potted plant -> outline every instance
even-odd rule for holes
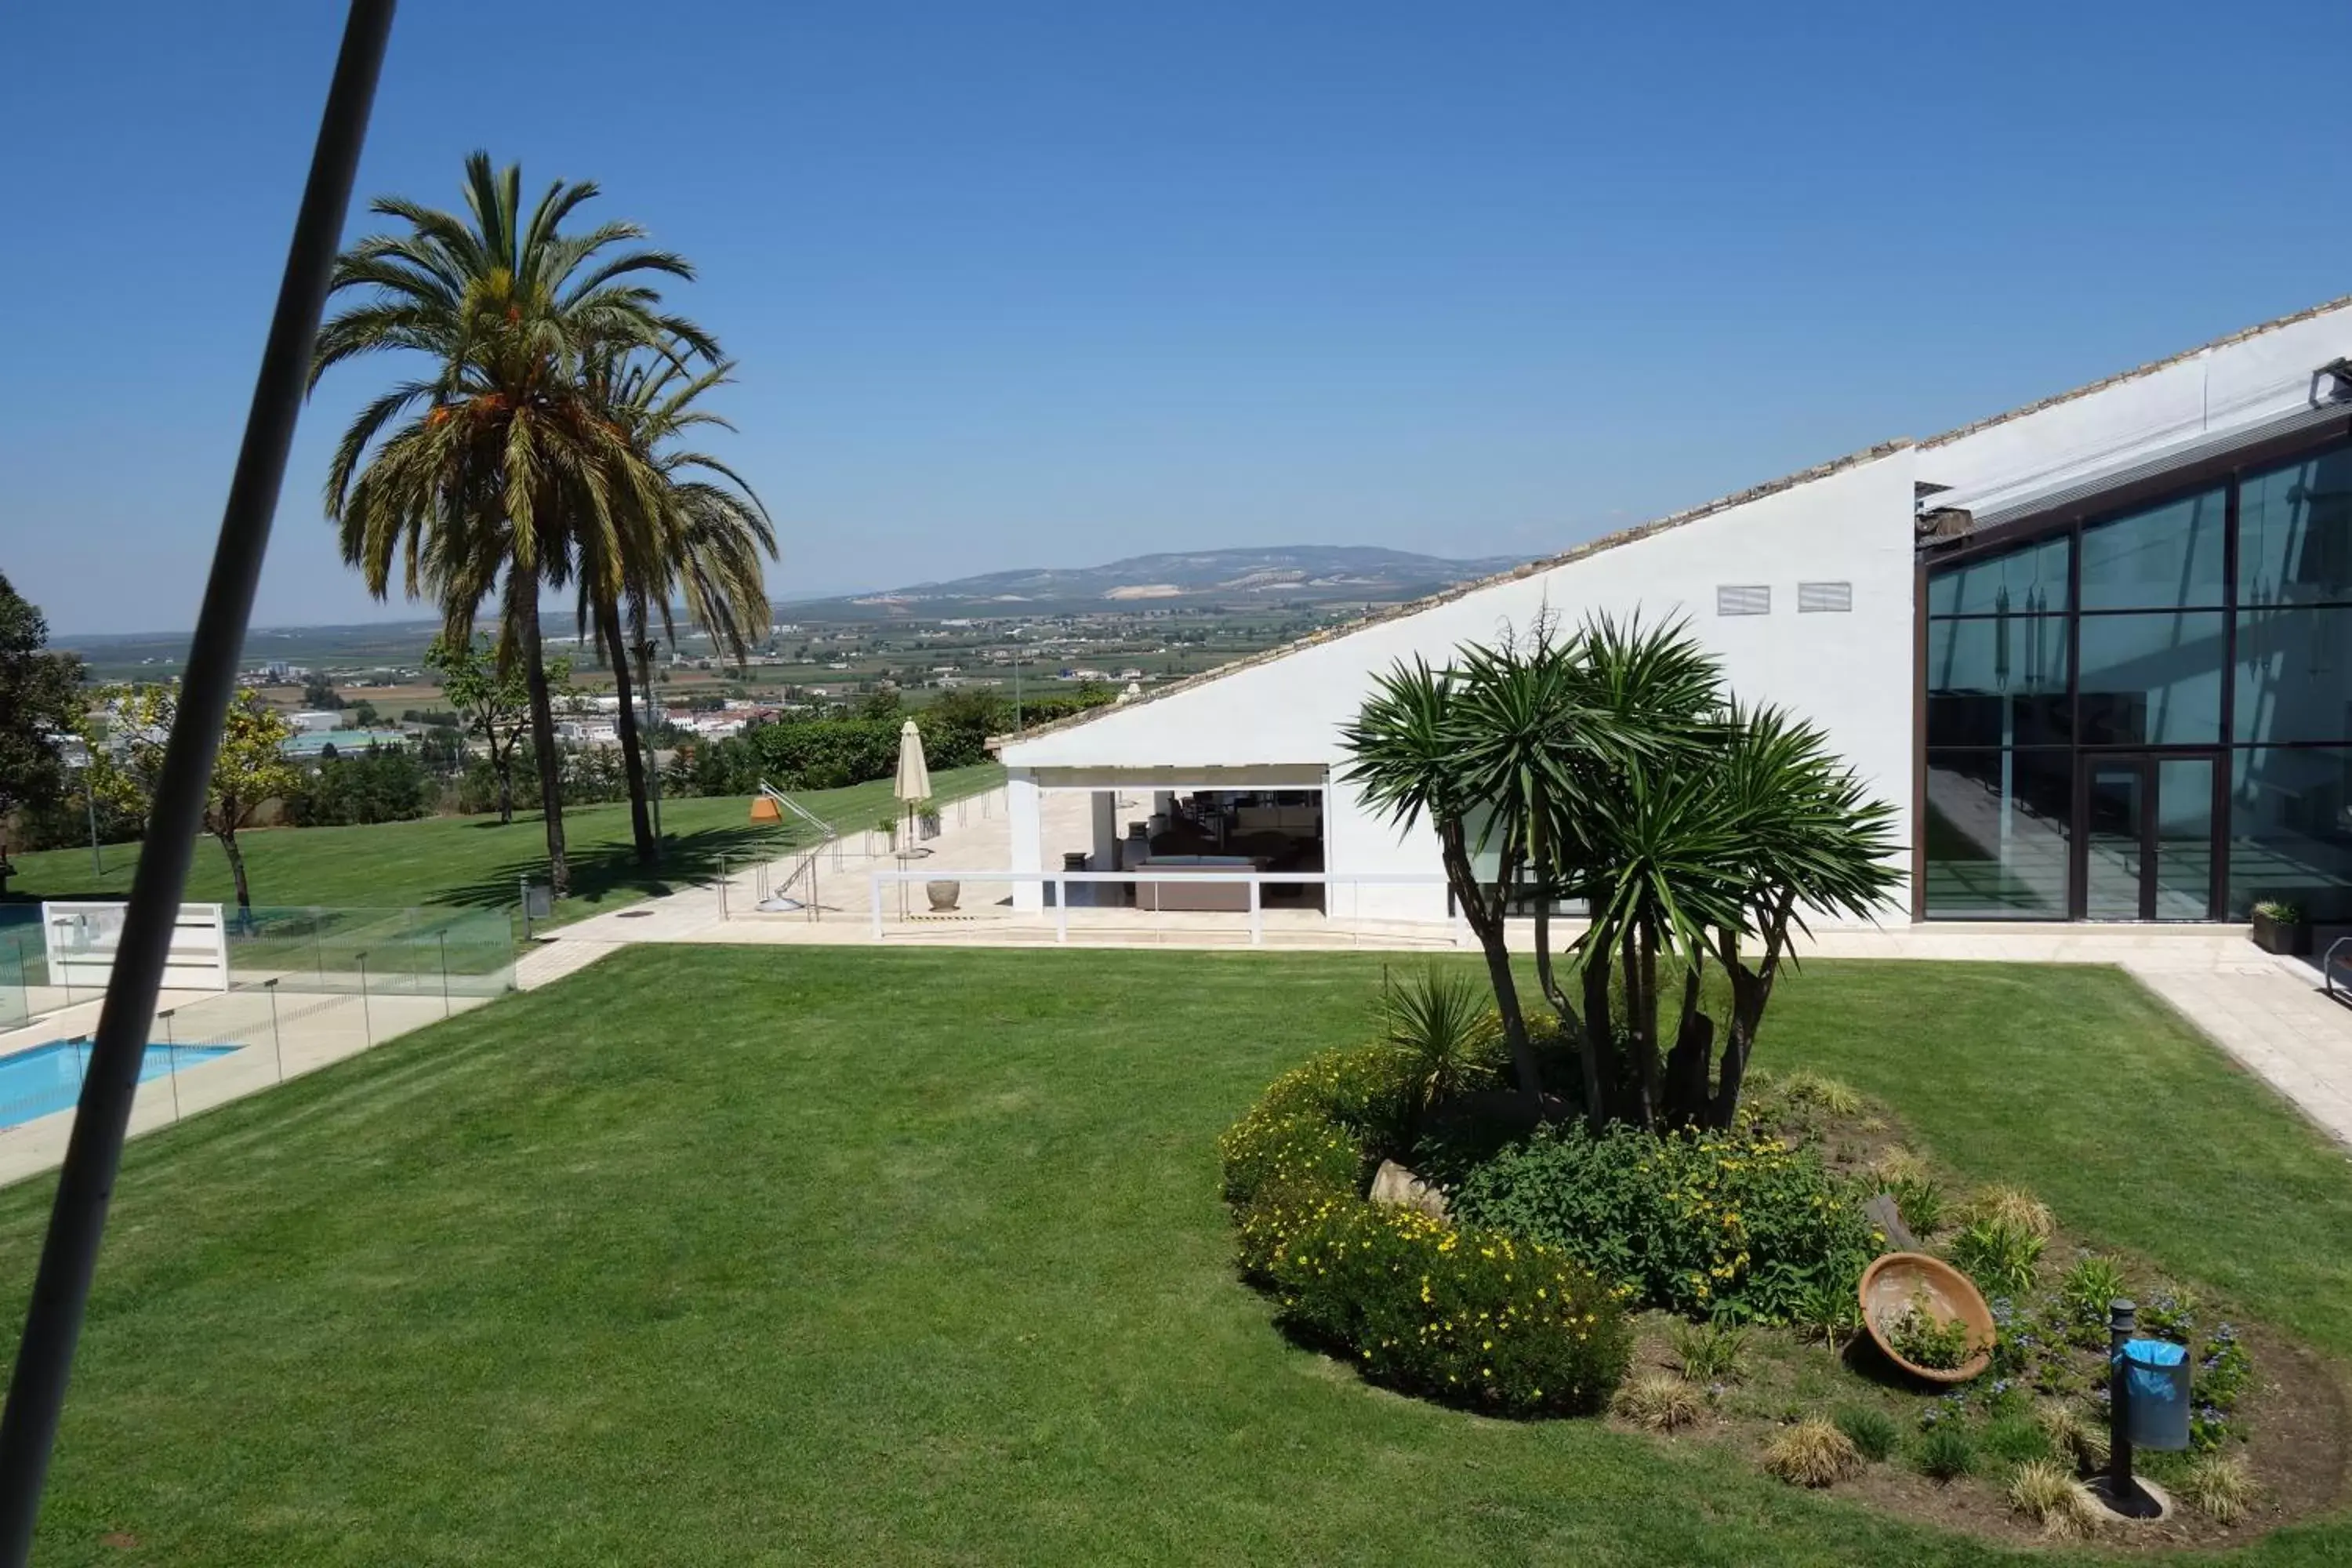
[[[2252,911],[2252,936],[2255,944],[2269,953],[2291,955],[2307,955],[2311,950],[2312,930],[2301,908],[2290,900],[2269,899],[2256,902]]]
[[[883,837],[887,847],[895,848],[899,825],[898,817],[895,814],[882,816],[876,823],[873,830]]]

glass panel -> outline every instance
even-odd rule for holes
[[[1927,632],[1927,738],[1930,745],[2059,745],[2067,742],[2067,620],[2062,616],[2004,616],[2000,618],[1931,622]]]
[[[2330,922],[2352,920],[2352,750],[2262,748],[2234,752],[2231,758],[2228,917],[2244,920],[2258,900],[2279,898],[2295,903],[2313,920]]]
[[[2165,744],[2209,743],[2219,740],[2224,616],[2218,613],[2082,616],[2079,625],[2081,739],[2091,743]]]
[[[2065,919],[2068,879],[2068,826],[2073,787],[2073,752],[2063,750],[1934,750],[1927,753],[1925,891],[1927,914],[1935,919]]]
[[[2062,534],[2005,553],[1931,573],[1928,585],[1930,615],[1990,614],[2004,610],[2019,613],[2066,610],[2070,538]]]
[[[2154,917],[2161,921],[2202,921],[2210,918],[2213,845],[2213,760],[2201,758],[2158,758],[2153,764],[2156,784]]]
[[[2242,613],[2238,616],[2234,731],[2240,742],[2352,741],[2352,610],[2286,609]]]
[[[2240,503],[2239,604],[2249,605],[2352,599],[2352,449],[2344,449],[2292,464],[2243,480]]]
[[[2139,762],[2090,763],[2084,827],[2086,859],[2084,917],[2091,920],[2137,920],[2141,914],[2141,870],[2147,770]]]
[[[2081,605],[2086,609],[2127,609],[2221,605],[2225,595],[2226,488],[2219,488],[2082,531]]]

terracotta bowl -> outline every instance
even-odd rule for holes
[[[1996,1332],[1990,1309],[1972,1281],[1951,1265],[1927,1255],[1901,1252],[1884,1255],[1869,1265],[1859,1283],[1859,1298],[1864,1325],[1874,1342],[1889,1360],[1913,1376],[1936,1384],[1957,1384],[1977,1377],[1988,1367]],[[1941,1322],[1962,1321],[1968,1326],[1971,1342],[1983,1346],[1958,1369],[1936,1369],[1920,1366],[1897,1354],[1882,1329],[1881,1319],[1896,1319],[1916,1299]]]

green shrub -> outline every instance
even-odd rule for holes
[[[1878,1326],[1891,1350],[1916,1367],[1942,1371],[1955,1370],[1966,1364],[1978,1349],[1964,1321],[1938,1319],[1922,1292],[1893,1318],[1881,1317]]]
[[[2000,1416],[1985,1425],[1979,1442],[1984,1451],[2001,1462],[2013,1465],[2051,1458],[2053,1446],[2046,1431],[2032,1415],[2021,1414]]]
[[[1924,1238],[1930,1236],[1942,1226],[1945,1212],[1945,1201],[1941,1189],[1932,1179],[1907,1176],[1888,1183],[1885,1190],[1894,1199],[1899,1216],[1915,1236]]]
[[[1914,1452],[1915,1461],[1921,1472],[1935,1480],[1948,1481],[1972,1473],[1977,1464],[1975,1446],[1958,1423],[1945,1421],[1919,1435]]]
[[[1268,1270],[1290,1323],[1345,1352],[1369,1377],[1393,1387],[1517,1415],[1588,1414],[1605,1407],[1631,1362],[1632,1335],[1622,1312],[1608,1288],[1559,1250],[1479,1228],[1455,1229],[1414,1210],[1340,1201],[1301,1226],[1273,1256]]]
[[[1555,1245],[1606,1279],[1627,1283],[1643,1302],[1688,1315],[1783,1323],[1797,1319],[1816,1292],[1825,1288],[1851,1291],[1881,1239],[1860,1211],[1853,1185],[1832,1177],[1811,1150],[1793,1150],[1752,1131],[1657,1135],[1619,1125],[1595,1136],[1580,1125],[1549,1128],[1475,1164],[1454,1183],[1448,1197],[1463,1219]]]
[[[1790,1317],[1792,1324],[1803,1330],[1808,1336],[1820,1335],[1825,1350],[1834,1356],[1863,1326],[1862,1312],[1855,1290],[1834,1279],[1826,1279],[1816,1282],[1803,1293]]]
[[[1710,1323],[1676,1323],[1670,1336],[1681,1377],[1695,1384],[1736,1383],[1746,1379],[1748,1331],[1733,1325]]]
[[[1969,1221],[1954,1237],[1949,1247],[1953,1262],[1968,1274],[1988,1296],[2024,1297],[2032,1290],[2041,1256],[2046,1244],[2044,1238],[2014,1219],[1990,1215]]]
[[[1882,1411],[1864,1406],[1843,1409],[1835,1415],[1835,1424],[1864,1458],[1874,1463],[1883,1462],[1892,1456],[1899,1443],[1899,1430],[1894,1419]]]
[[[1358,1192],[1380,1161],[1397,1149],[1407,1091],[1402,1058],[1391,1048],[1382,1047],[1322,1052],[1275,1080],[1257,1102],[1220,1141],[1224,1194],[1230,1203],[1247,1207],[1268,1184]]]
[[[1418,1128],[1428,1109],[1497,1079],[1502,1026],[1486,984],[1467,970],[1433,966],[1384,989],[1377,1011],[1384,1039],[1401,1053],[1406,1064],[1403,1117],[1408,1128]]]
[[[2063,1278],[2059,1288],[2060,1300],[2069,1319],[2074,1325],[2104,1328],[2108,1322],[2110,1301],[2129,1292],[2120,1266],[2112,1258],[2095,1256],[2083,1258]]]

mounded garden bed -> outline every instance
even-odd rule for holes
[[[1506,1076],[1498,1029],[1471,1028],[1474,1055],[1441,1062],[1397,1042],[1320,1054],[1279,1079],[1222,1142],[1243,1272],[1274,1297],[1286,1329],[1383,1386],[1502,1417],[1597,1417],[1651,1441],[1725,1447],[1786,1480],[2000,1542],[2091,1537],[2105,1548],[2214,1547],[2238,1542],[2332,1505],[2347,1469],[2348,1420],[2338,1370],[2291,1339],[2230,1309],[2215,1293],[2095,1244],[2021,1187],[1964,1185],[1881,1107],[1833,1079],[1758,1075],[1732,1128],[1660,1134],[1620,1124],[1597,1132],[1570,1116],[1530,1125],[1507,1098],[1478,1088]],[[2107,1304],[2117,1294],[2139,1302],[2141,1332],[2184,1343],[2197,1370],[2193,1451],[2140,1455],[2137,1471],[2177,1500],[2168,1519],[2130,1526],[2092,1511],[2077,1483],[2105,1458]],[[1908,1376],[1864,1333],[1855,1284],[1870,1258],[1901,1245],[1949,1259],[1990,1302],[1996,1331],[1988,1368],[1955,1387]],[[1574,1096],[1567,1050],[1545,1053],[1556,1111]],[[1891,1241],[1872,1217],[1892,1210],[1909,1237]]]

